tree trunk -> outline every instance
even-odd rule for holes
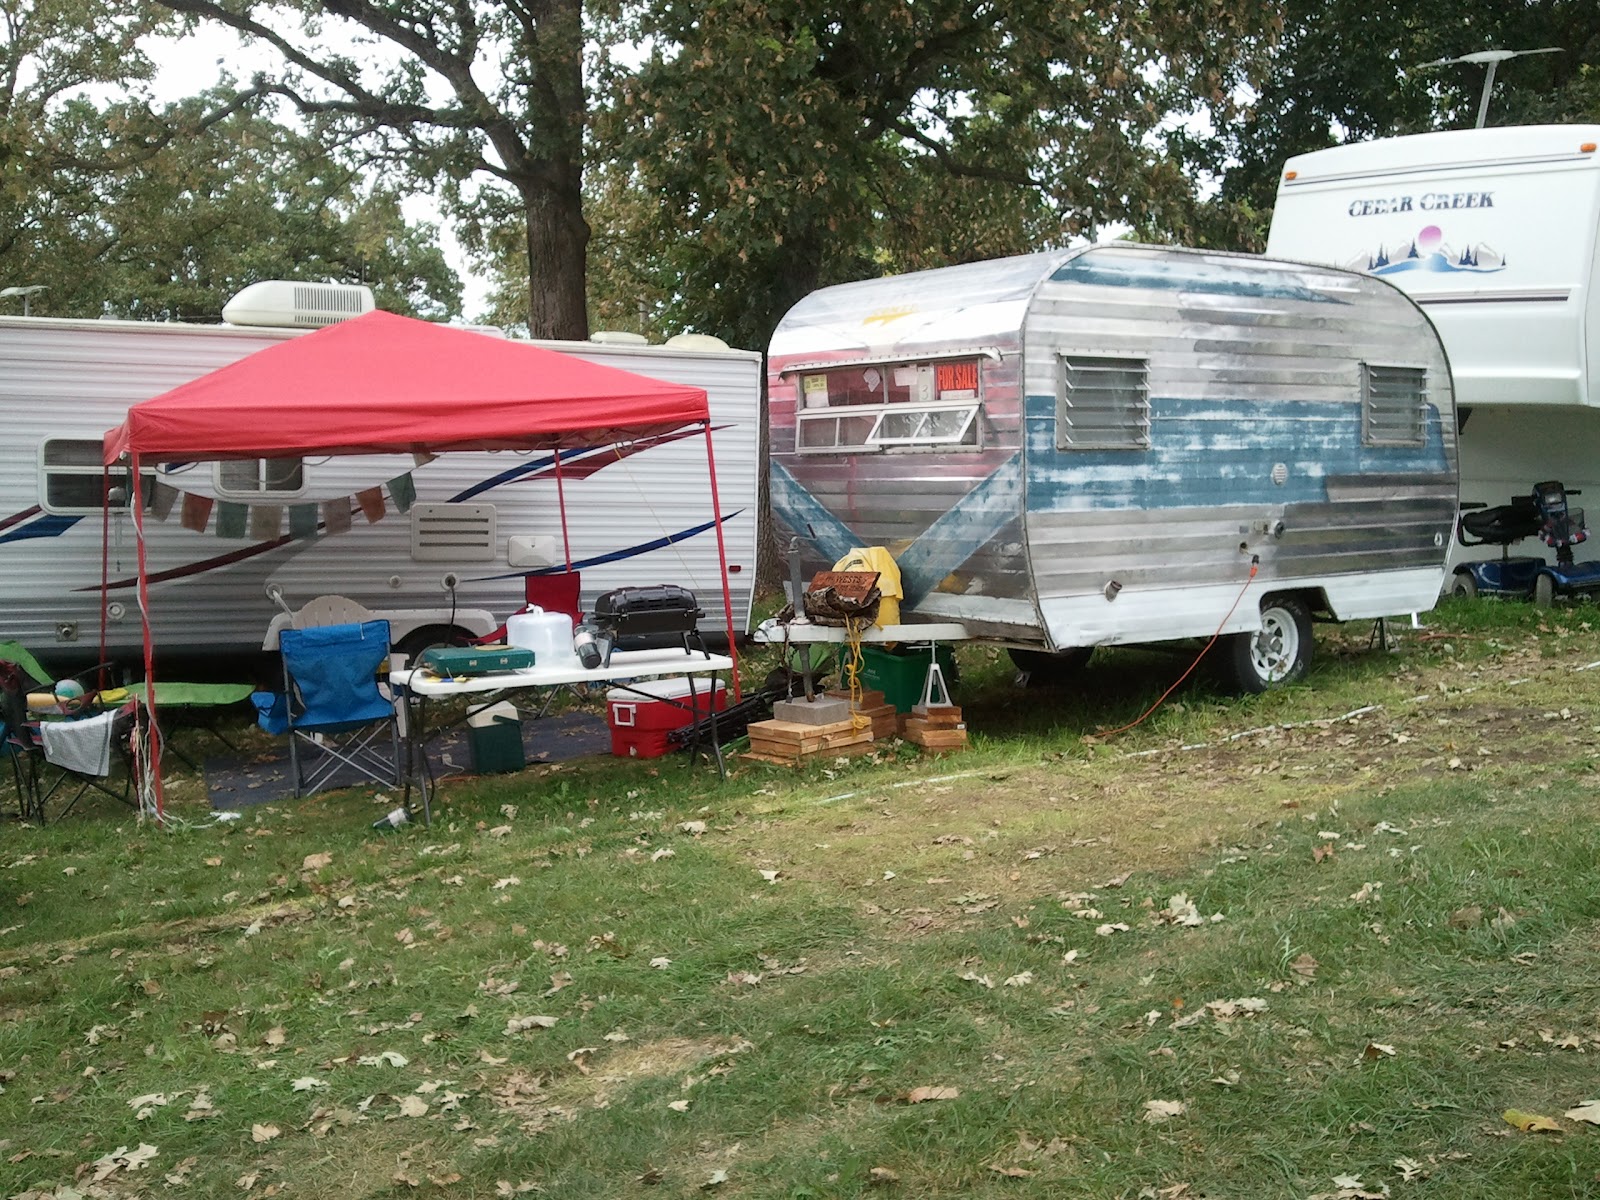
[[[586,301],[586,266],[590,229],[582,214],[581,193],[577,180],[558,190],[529,187],[523,189],[529,272],[529,331],[533,338],[585,341],[589,335]]]

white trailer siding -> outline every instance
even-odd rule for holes
[[[292,604],[326,593],[344,594],[374,609],[414,613],[413,628],[449,618],[449,597],[439,582],[447,570],[459,574],[458,606],[504,617],[522,603],[524,572],[506,561],[510,537],[552,536],[560,559],[561,527],[555,479],[548,454],[475,453],[445,455],[419,467],[408,458],[370,456],[307,460],[297,492],[263,499],[293,504],[337,500],[410,472],[420,504],[458,501],[495,507],[495,541],[458,558],[413,555],[411,515],[402,515],[386,496],[386,517],[372,525],[356,510],[350,529],[305,540],[220,537],[215,511],[203,533],[183,528],[178,514],[147,522],[152,619],[158,644],[173,652],[259,649],[275,609],[263,592],[267,582],[279,583]],[[134,404],[300,332],[128,322],[0,318],[0,408],[7,432],[0,459],[0,632],[34,646],[98,642],[102,520],[99,514],[51,513],[43,502],[43,446],[49,439],[98,440]],[[583,571],[585,603],[611,587],[672,581],[693,588],[707,612],[707,630],[725,627],[702,434],[562,453],[571,554]],[[589,360],[708,389],[737,629],[746,628],[756,569],[755,507],[761,362],[759,354],[574,343],[543,343]],[[112,517],[109,572],[120,617],[110,623],[109,645],[125,653],[140,641],[133,578],[136,548],[128,513]],[[158,478],[185,494],[216,497],[217,465],[164,466]]]

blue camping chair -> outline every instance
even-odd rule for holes
[[[394,787],[400,783],[400,749],[395,703],[379,686],[378,672],[386,667],[390,650],[390,629],[388,621],[373,621],[284,630],[279,635],[287,701],[285,717],[296,797],[333,787],[345,787],[366,780]],[[262,714],[262,724],[266,728],[269,714]]]

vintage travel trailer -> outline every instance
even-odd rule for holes
[[[1337,265],[1383,278],[1410,295],[1432,319],[1449,354],[1459,409],[1462,501],[1499,506],[1548,479],[1600,495],[1600,237],[1600,125],[1560,125],[1437,132],[1341,146],[1294,157],[1285,163],[1267,247],[1270,256]],[[1463,558],[1498,557],[1499,547],[1455,550]],[[1518,546],[1518,554],[1554,554],[1531,539]]]
[[[449,453],[427,462],[379,456],[162,465],[145,480],[152,621],[164,654],[275,648],[273,584],[291,607],[325,594],[340,594],[390,618],[397,647],[430,644],[451,628],[468,635],[488,634],[524,603],[524,576],[560,573],[567,567],[555,467],[550,453]],[[212,326],[127,321],[0,318],[0,417],[7,433],[0,448],[0,632],[34,648],[94,654],[100,638],[103,507],[100,441],[131,406],[275,343],[372,307],[367,289],[273,283],[250,288],[224,311],[231,324]],[[672,582],[696,591],[709,634],[726,628],[702,437],[669,437],[562,451],[561,471],[573,566],[581,571],[583,602],[620,585]],[[540,343],[580,358],[708,390],[736,629],[747,627],[755,567],[761,355],[690,337],[677,345]],[[134,537],[125,480],[116,478],[109,530],[108,642],[113,653],[140,646]],[[296,529],[297,513],[309,513],[309,529]]]
[[[1115,243],[992,261],[822,289],[796,304],[776,329],[769,352],[770,466],[773,510],[819,568],[858,546],[882,545],[894,554],[904,583],[903,621],[958,623],[971,635],[1006,643],[1031,667],[1076,661],[1087,647],[1227,634],[1236,682],[1253,690],[1304,673],[1312,613],[1347,619],[1428,610],[1439,594],[1457,505],[1455,415],[1449,366],[1429,319],[1392,284],[1363,274],[1237,255]]]

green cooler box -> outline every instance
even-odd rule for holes
[[[909,712],[921,699],[929,667],[934,659],[928,647],[914,648],[898,647],[893,651],[870,645],[862,645],[863,662],[860,675],[864,690],[882,690],[887,703],[892,704],[900,714]],[[936,649],[937,660],[947,686],[953,689],[955,681],[955,662],[953,652],[949,646],[941,644]],[[841,661],[849,654],[847,649],[841,653]]]
[[[468,717],[467,730],[472,769],[477,774],[514,772],[523,769],[526,764],[521,734],[520,715],[511,702],[498,702]]]

